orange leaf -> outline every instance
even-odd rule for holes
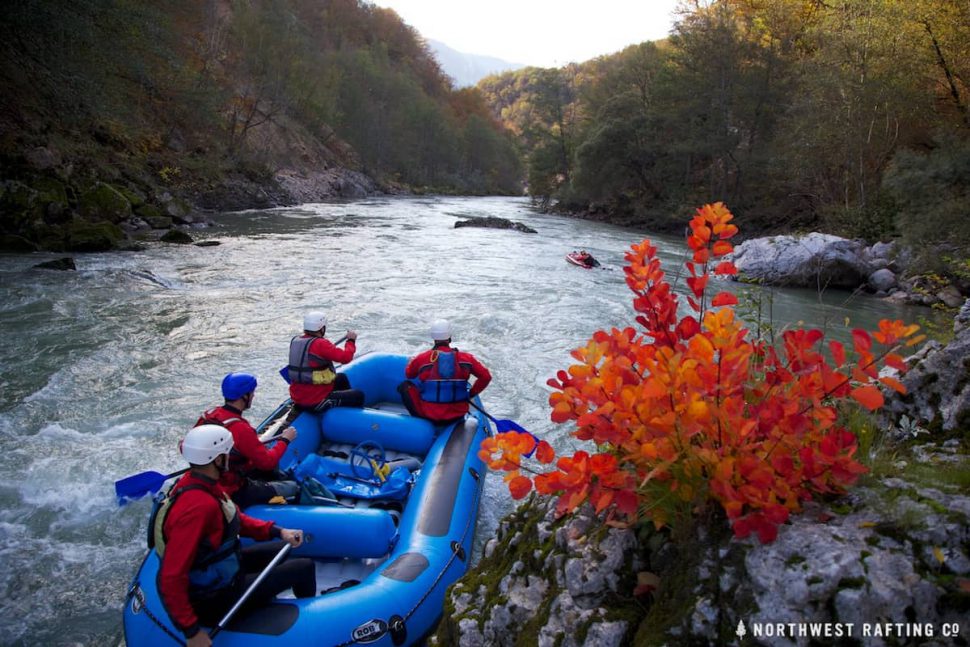
[[[873,386],[862,386],[852,390],[850,395],[867,409],[873,411],[881,407],[884,403],[884,399],[882,394],[879,389]]]
[[[880,382],[888,386],[893,389],[897,392],[901,394],[906,394],[906,387],[898,380],[894,378],[888,376],[884,376],[879,379]]]
[[[718,240],[713,244],[712,248],[712,252],[715,257],[723,256],[732,252],[734,248],[732,244],[725,240]]]

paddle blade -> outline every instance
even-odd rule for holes
[[[279,373],[282,378],[288,384],[292,383],[291,382],[289,374],[289,370],[288,366],[285,366],[279,370]]]
[[[513,421],[508,419],[495,419],[497,433],[502,433],[512,431],[529,434],[534,439],[536,444],[531,451],[523,455],[527,458],[531,458],[535,451],[539,441],[537,437],[533,434]]]
[[[153,471],[149,471],[130,476],[115,482],[115,489],[116,495],[119,505],[123,506],[128,502],[158,491],[164,483],[168,477],[165,475]]]

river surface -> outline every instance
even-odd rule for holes
[[[573,444],[566,428],[549,422],[546,380],[570,363],[569,353],[598,329],[632,324],[632,305],[622,270],[624,251],[648,232],[536,213],[523,198],[394,198],[218,215],[218,226],[194,232],[196,238],[222,241],[216,248],[149,243],[147,251],[78,255],[76,273],[33,269],[33,265],[56,255],[0,255],[0,645],[101,645],[119,642],[123,594],[144,551],[148,499],[118,509],[113,497],[113,481],[143,470],[170,472],[182,467],[175,445],[202,410],[219,403],[219,382],[227,371],[252,371],[261,381],[249,419],[257,423],[286,398],[286,386],[277,374],[306,309],[326,310],[331,340],[350,328],[359,331],[358,352],[414,353],[426,347],[429,321],[442,316],[453,321],[455,345],[478,356],[495,376],[482,401],[495,417],[513,419],[565,451]],[[771,318],[775,329],[801,321],[847,338],[845,323],[870,328],[883,316],[914,321],[928,313],[849,293],[775,290]],[[513,505],[500,478],[493,475],[488,479],[476,541],[479,547]],[[508,230],[454,228],[455,221],[470,216],[500,216],[521,222],[539,231],[534,235]],[[669,277],[675,275],[686,254],[682,240],[650,235],[658,245]],[[605,268],[588,271],[565,263],[564,254],[581,247],[591,252]]]

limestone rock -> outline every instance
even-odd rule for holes
[[[853,289],[866,282],[872,268],[865,256],[866,248],[863,242],[820,233],[811,233],[804,236],[777,236],[748,240],[737,246],[730,256],[742,277],[770,284],[820,288],[831,287]]]
[[[894,421],[904,415],[931,429],[951,430],[970,427],[970,327],[961,327],[959,315],[955,327],[959,328],[954,339],[944,347],[932,342],[928,343],[909,360],[911,369],[900,378],[907,390],[906,394],[900,395],[892,392],[887,402],[887,410],[893,417]]]
[[[34,169],[40,171],[45,171],[60,165],[62,160],[60,154],[55,148],[40,146],[27,151],[24,155],[27,162]]]
[[[870,275],[868,279],[869,286],[876,292],[888,292],[895,286],[897,282],[895,274],[887,268],[883,268],[877,270]]]

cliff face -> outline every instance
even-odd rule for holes
[[[232,210],[421,188],[479,193],[509,192],[516,189],[517,161],[512,146],[475,92],[455,92],[416,33],[391,12],[358,0],[309,3],[292,0],[236,3],[223,0],[183,3],[113,0],[87,4],[63,0],[25,0],[0,12],[0,226],[0,249],[94,250],[117,247],[131,234],[198,223],[198,210]]]

